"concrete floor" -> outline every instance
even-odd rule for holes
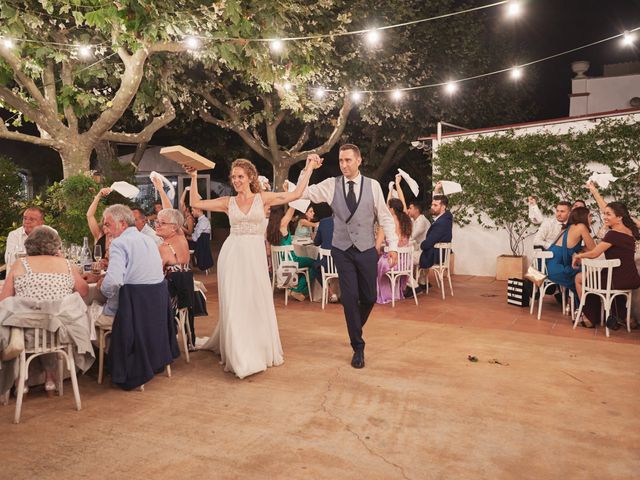
[[[454,277],[455,297],[442,301],[437,290],[419,297],[420,307],[408,301],[375,308],[366,328],[366,369],[356,371],[349,366],[350,353],[340,305],[330,305],[323,312],[318,304],[291,302],[285,308],[281,292],[275,298],[286,364],[240,381],[224,372],[211,352],[196,352],[188,366],[181,358],[174,363],[172,378],[158,376],[141,392],[126,392],[96,383],[94,370],[80,379],[83,410],[76,413],[69,384],[63,398],[50,398],[34,390],[25,399],[21,425],[11,425],[14,403],[0,409],[2,440],[0,471],[1,479],[115,478],[372,479],[468,479],[637,478],[640,467],[640,418],[638,414],[640,333],[618,330],[607,340],[601,330],[572,329],[553,300],[547,301],[541,320],[505,303],[505,283],[477,277]],[[210,287],[210,317],[198,320],[198,335],[208,334],[218,318],[214,277],[202,277]],[[467,360],[470,354],[479,358],[476,364]]]

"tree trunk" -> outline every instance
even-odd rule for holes
[[[66,142],[70,146],[63,148],[60,152],[63,168],[63,176],[65,179],[71,176],[79,174],[88,174],[90,167],[90,160],[93,149],[93,145],[88,146],[84,145],[76,139],[71,139]]]
[[[284,160],[279,160],[275,161],[271,161],[273,168],[273,174],[274,180],[272,186],[272,191],[282,191],[282,186],[285,180],[288,180],[288,176],[290,164]]]
[[[96,144],[95,149],[97,160],[97,168],[104,178],[112,178],[113,165],[118,162],[117,151],[112,142],[102,140]]]

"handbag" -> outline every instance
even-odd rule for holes
[[[527,272],[524,277],[538,287],[540,287],[547,278],[547,275],[541,272],[532,266],[529,266]]]

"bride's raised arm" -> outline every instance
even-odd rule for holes
[[[197,188],[197,170],[185,167],[185,171],[191,176],[190,201],[190,206],[203,210],[217,212],[221,212],[228,213],[229,196],[220,197],[216,199],[211,199],[205,200],[201,199],[200,195]]]
[[[307,188],[310,177],[313,171],[321,166],[323,160],[317,155],[310,155],[307,160],[303,175],[300,179],[295,189],[291,192],[265,192],[261,193],[263,202],[266,207],[285,204],[298,199],[301,198],[306,188]]]

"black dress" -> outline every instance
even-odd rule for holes
[[[606,259],[621,259],[621,265],[612,270],[612,289],[619,289],[624,290],[640,288],[640,277],[634,260],[635,248],[635,240],[632,236],[616,231],[610,230],[601,241],[611,243],[611,247],[605,251],[605,255]],[[594,325],[600,322],[601,310],[601,301],[599,297],[595,295],[588,295],[586,299],[585,306],[583,312],[586,316]],[[623,296],[617,296],[613,303],[611,313],[620,319],[626,319],[626,298]],[[602,281],[606,283],[606,269],[603,273]]]

